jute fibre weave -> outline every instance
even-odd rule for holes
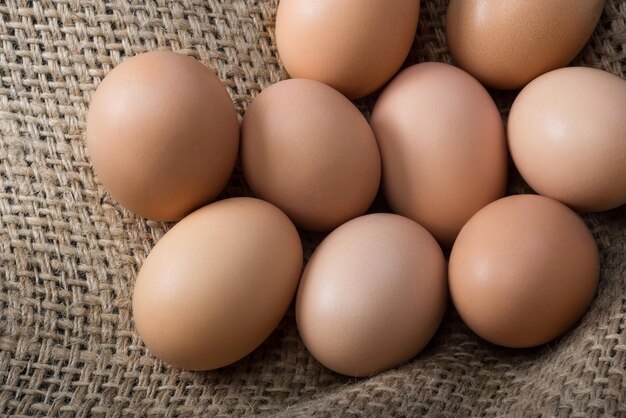
[[[170,226],[143,220],[119,208],[106,193],[94,175],[83,139],[88,104],[100,80],[125,57],[155,49],[172,49],[195,57],[218,72],[241,114],[258,91],[286,77],[275,50],[274,17],[278,0],[147,0],[39,0],[0,0],[0,416],[236,416],[262,414],[290,416],[549,416],[571,417],[626,416],[626,208],[585,216],[601,249],[602,273],[597,299],[578,327],[557,341],[533,350],[505,350],[474,337],[451,307],[436,338],[420,356],[399,368],[368,379],[349,379],[329,372],[312,359],[299,339],[292,309],[272,336],[249,357],[220,371],[195,373],[173,369],[149,355],[134,331],[131,313],[131,293],[138,269],[154,244]],[[626,66],[626,0],[608,0],[600,23],[590,42],[574,63],[604,69],[623,77]],[[443,30],[447,0],[423,0],[417,40],[407,63],[450,60]],[[238,169],[223,196],[249,195],[248,190]],[[307,258],[324,235],[307,233],[302,235]],[[507,114],[514,94],[493,92],[503,115]],[[509,192],[528,192],[518,174],[512,171]],[[374,100],[370,98],[358,103],[367,115]]]

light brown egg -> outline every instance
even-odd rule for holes
[[[414,39],[418,21],[420,0],[316,0],[281,0],[277,11],[276,26],[277,47],[284,66],[292,77],[317,80],[329,85],[351,98],[363,97],[378,89],[398,71],[409,52]]]
[[[534,195],[517,195],[498,200],[478,212],[461,231],[451,253],[449,265],[449,285],[453,302],[462,319],[476,334],[490,342],[504,346],[517,348],[536,346],[550,341],[564,333],[577,322],[589,307],[597,287],[599,272],[598,251],[592,235],[582,220],[563,204],[545,197]]]
[[[579,67],[558,69],[533,80],[519,95],[512,106],[508,123],[509,141],[512,158],[523,177],[534,190],[580,210],[589,211],[600,211],[607,210],[626,204],[626,81],[604,71]]]
[[[239,126],[233,104],[226,90],[213,72],[193,58],[171,52],[151,52],[127,59],[108,74],[99,86],[90,105],[87,126],[87,145],[95,171],[108,192],[123,206],[141,216],[155,220],[168,221],[178,220],[195,209],[215,199],[225,186],[233,169],[237,155]]]
[[[319,231],[329,230],[365,212],[376,196],[381,176],[380,157],[375,138],[365,118],[351,102],[334,89],[316,81],[295,79],[280,82],[264,90],[250,105],[243,119],[241,155],[243,169],[247,182],[257,196],[276,205],[288,214],[295,223],[304,229]]]
[[[545,72],[565,66],[574,59],[584,46],[592,34],[600,18],[604,6],[605,0],[450,0],[446,20],[446,33],[448,46],[455,62],[482,82],[492,87],[504,89],[519,88]]]
[[[505,190],[507,175],[507,153],[504,127],[497,107],[483,86],[468,74],[457,68],[443,63],[423,63],[409,68],[396,77],[382,93],[373,111],[371,123],[379,144],[383,165],[383,189],[393,212],[409,217],[424,226],[444,245],[451,246],[462,227],[471,216],[484,206],[502,196]]]
[[[299,332],[307,348],[318,361],[333,371],[350,376],[368,376],[394,367],[410,359],[420,352],[433,336],[443,317],[447,300],[446,266],[442,252],[433,237],[423,227],[408,219],[394,214],[371,214],[352,220],[332,232],[318,247],[305,269],[296,299],[296,316]]]
[[[191,370],[206,370],[219,368],[237,361],[255,349],[270,335],[285,313],[295,293],[302,268],[302,248],[296,228],[283,213],[271,204],[253,198],[234,198],[217,202],[194,212],[172,228],[156,245],[146,260],[138,276],[133,295],[133,314],[138,333],[151,352],[159,358],[172,365]]]

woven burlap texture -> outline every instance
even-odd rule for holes
[[[472,335],[451,307],[439,332],[425,351],[406,365],[368,379],[350,379],[327,371],[309,355],[298,336],[292,308],[275,333],[251,355],[232,366],[215,372],[193,373],[172,368],[151,356],[136,334],[131,316],[131,296],[135,278],[148,252],[170,226],[143,220],[118,207],[95,177],[85,148],[84,131],[88,103],[103,76],[126,57],[154,49],[172,49],[195,57],[218,72],[241,114],[258,91],[286,77],[276,54],[273,19],[278,1],[232,0],[110,0],[0,0],[0,360],[0,416],[236,416],[262,414],[292,416],[355,416],[560,416],[565,417],[626,416],[626,209],[585,216],[601,250],[602,272],[597,299],[578,327],[556,342],[531,350],[506,350],[489,344]],[[575,63],[603,69],[624,77],[626,54],[626,1],[608,0],[600,25]],[[419,31],[409,61],[449,61],[443,25],[447,0],[422,1]],[[233,196],[250,194],[238,169],[224,195]],[[305,252],[308,257],[323,235],[303,234]],[[514,95],[493,93],[505,117]],[[510,192],[527,191],[515,171],[511,173]],[[358,103],[367,115],[371,99]]]

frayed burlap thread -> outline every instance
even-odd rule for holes
[[[471,334],[451,308],[433,341],[421,355],[401,367],[368,379],[351,379],[337,375],[320,366],[307,352],[298,336],[292,309],[271,337],[256,352],[234,365],[215,372],[193,373],[172,368],[151,356],[135,333],[131,312],[131,295],[137,272],[155,242],[167,231],[169,225],[145,221],[118,207],[95,178],[84,144],[85,115],[95,88],[109,70],[126,57],[154,49],[172,49],[195,57],[215,70],[228,89],[241,115],[258,91],[286,77],[277,56],[273,26],[277,0],[86,0],[0,0],[0,416],[104,417],[277,415],[282,416],[547,416],[570,417],[626,416],[626,209],[584,216],[600,247],[603,268],[597,299],[578,327],[553,343],[531,350],[507,350],[490,345]],[[608,0],[600,25],[575,63],[600,68],[623,77],[626,66],[626,0]],[[417,39],[407,64],[428,60],[450,62],[445,40],[444,21],[447,0],[424,0]],[[238,168],[223,196],[249,195]],[[302,234],[307,258],[324,235]],[[505,117],[514,94],[493,92]],[[516,172],[511,171],[510,193],[528,191]],[[359,101],[360,108],[368,115],[373,98]]]

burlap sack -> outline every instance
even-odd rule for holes
[[[154,244],[169,226],[145,221],[116,206],[94,176],[83,138],[88,105],[95,88],[107,72],[127,56],[163,47],[192,55],[217,71],[241,112],[259,91],[286,76],[277,58],[273,28],[277,1],[244,0],[88,0],[0,0],[0,344],[0,415],[5,416],[236,416],[258,414],[293,416],[408,416],[626,416],[626,208],[585,217],[601,249],[603,269],[598,296],[578,327],[556,342],[531,350],[507,350],[485,343],[471,333],[450,308],[438,334],[424,352],[408,364],[369,379],[351,379],[328,372],[308,354],[298,336],[292,310],[272,336],[249,357],[218,372],[194,373],[173,369],[152,357],[135,334],[131,314],[131,293],[138,269]],[[626,1],[608,0],[600,25],[576,63],[601,68],[624,77],[626,53]],[[409,62],[429,60],[449,62],[443,26],[447,0],[423,1],[418,37]],[[229,196],[249,194],[238,171],[224,195]],[[303,234],[308,257],[322,235]],[[504,115],[509,110],[512,94],[495,94]],[[510,191],[525,189],[513,172]],[[365,111],[371,104],[371,99],[359,103]]]

